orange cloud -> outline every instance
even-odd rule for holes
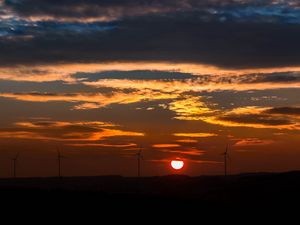
[[[109,137],[122,136],[144,136],[144,133],[136,132],[126,131],[111,129],[104,129],[100,132],[98,132],[92,133],[88,139],[89,140],[91,141],[96,140],[101,140]]]
[[[197,120],[198,117],[207,114],[215,112],[215,110],[213,110],[207,107],[205,103],[202,102],[202,98],[200,97],[189,96],[185,96],[185,99],[175,100],[169,104],[169,109],[173,111],[178,115],[175,118],[179,120]]]
[[[91,93],[93,94],[85,93],[63,94],[41,93],[0,93],[0,97],[10,98],[21,101],[36,102],[54,102],[58,101],[80,103],[73,108],[76,109],[88,109],[99,108],[107,106],[113,104],[127,104],[134,103],[146,100],[156,100],[171,99],[177,97],[177,95],[173,94],[154,92],[147,90],[143,91],[139,91],[131,93],[115,92],[111,96],[98,93]]]
[[[176,140],[176,142],[183,143],[198,143],[198,141],[197,140],[189,139],[179,139],[181,140]]]
[[[300,130],[300,122],[298,116],[288,115],[274,115],[266,113],[272,108],[266,107],[261,107],[251,106],[249,107],[242,107],[227,111],[218,113],[218,115],[214,116],[201,117],[198,119],[211,124],[215,124],[223,126],[232,127],[243,127],[258,128],[279,129],[296,130]]]
[[[173,136],[182,137],[188,137],[195,138],[199,138],[214,137],[219,135],[212,133],[176,133],[172,135],[175,135]]]
[[[77,126],[93,128],[100,128],[98,129],[105,127],[113,127],[117,126],[111,123],[96,121],[78,121],[70,122],[62,121],[42,120],[38,120],[40,121],[30,122],[16,122],[15,125],[19,127],[34,128],[61,128],[71,126]]]
[[[83,143],[81,144],[67,144],[68,146],[79,147],[103,147],[120,148],[135,147],[138,145],[133,143],[125,144],[109,144],[93,143]]]
[[[225,90],[234,90],[238,91],[255,90],[261,90],[283,88],[300,88],[300,82],[286,83],[273,82],[251,83],[241,83],[238,77],[231,82],[211,81],[205,82],[195,79],[163,81],[164,80],[135,80],[113,79],[105,79],[94,82],[84,82],[84,84],[99,87],[108,87],[121,90],[129,89],[138,91],[145,90],[149,93],[160,93],[171,100],[173,101],[167,104],[162,106],[176,113],[175,118],[179,120],[203,120],[210,123],[216,123],[216,119],[212,116],[221,113],[216,109],[215,105],[204,102],[203,97],[184,94],[190,92],[214,91]]]
[[[150,62],[109,62],[105,63],[76,63],[48,65],[28,66],[0,67],[0,79],[5,80],[25,81],[38,82],[57,81],[59,80],[72,83],[78,81],[72,75],[79,72],[88,73],[93,73],[107,71],[121,71],[144,70],[155,70],[188,73],[195,75],[211,74],[219,76],[244,75],[249,74],[291,72],[300,72],[300,67],[279,67],[255,69],[228,69],[220,68],[215,66],[202,64],[180,63]],[[212,89],[213,90],[219,89],[227,86],[223,84],[219,85],[215,82],[203,88],[206,90]],[[235,85],[235,88],[239,89],[240,88],[244,89],[248,86],[241,86]],[[256,88],[264,88],[268,85],[260,85]],[[233,85],[227,84],[228,88],[232,89]],[[200,83],[197,88],[198,90],[202,90]],[[91,85],[97,85],[97,83],[88,83]],[[276,84],[279,86],[288,85],[284,84]]]
[[[58,138],[48,137],[45,136],[41,134],[35,132],[19,131],[13,131],[9,132],[5,131],[0,131],[0,138],[3,139],[24,139],[41,140],[59,140]]]
[[[39,121],[34,123],[32,122],[26,122],[14,123],[17,128],[13,128],[17,131],[0,131],[0,138],[17,139],[49,140],[60,141],[78,141],[83,142],[104,140],[111,137],[117,137],[115,136],[124,137],[128,136],[135,137],[144,136],[144,133],[115,129],[109,127],[116,126],[109,123],[101,122],[77,122]],[[76,132],[70,131],[72,127],[77,126],[77,130],[79,129],[81,130]]]
[[[183,155],[194,156],[200,156],[204,154],[205,153],[204,151],[192,148],[188,149],[180,150],[159,150],[162,152],[170,153],[174,153]]]
[[[273,144],[275,142],[272,140],[263,140],[256,138],[246,138],[248,139],[244,139],[238,140],[235,144],[235,146],[239,147],[252,146],[260,146]]]
[[[155,144],[151,146],[154,148],[171,148],[182,147],[178,144]]]
[[[132,89],[141,90],[146,89],[165,92],[170,93],[201,92],[206,91],[210,92],[217,91],[231,90],[236,91],[261,90],[273,89],[292,88],[300,88],[300,82],[256,82],[258,83],[253,82],[250,84],[242,79],[242,75],[234,74],[234,77],[228,81],[224,81],[221,79],[223,76],[228,77],[233,75],[216,75],[211,77],[209,80],[198,78],[194,73],[195,77],[194,79],[176,80],[140,80],[118,79],[103,79],[96,81],[83,81],[82,83],[89,86],[98,87],[108,87],[118,89]]]

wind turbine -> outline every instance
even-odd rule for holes
[[[229,149],[228,144],[227,144],[225,152],[221,154],[224,156],[224,176],[226,177],[228,173],[228,165],[229,153]]]
[[[63,158],[65,158],[61,153],[59,148],[57,146],[57,152],[58,166],[58,177],[61,177],[61,163]]]
[[[136,153],[137,159],[137,165],[138,173],[138,177],[140,177],[141,173],[141,159],[143,159],[142,152],[142,150],[139,150],[137,154]]]
[[[16,171],[17,161],[19,157],[19,153],[17,153],[14,158],[11,159],[13,164],[13,177],[16,178]]]

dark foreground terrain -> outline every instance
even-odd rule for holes
[[[247,174],[224,177],[220,176],[209,176],[197,177],[175,176],[140,178],[126,178],[117,176],[99,177],[52,178],[0,179],[1,224],[9,223],[14,224],[72,224],[76,223],[87,224],[93,223],[102,224],[112,223],[129,224],[173,224],[177,223],[188,224],[217,224],[241,224],[282,223],[287,224],[300,222],[300,172],[291,172],[278,174]]]

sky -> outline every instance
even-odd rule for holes
[[[296,0],[0,0],[0,177],[10,177],[12,173],[12,158],[19,153],[17,173],[21,177],[57,175],[57,148],[62,153],[62,172],[64,176],[83,176],[108,175],[137,176],[137,153],[142,150],[142,175],[147,176],[174,174],[168,162],[173,159],[183,159],[186,166],[180,173],[194,176],[223,173],[223,153],[228,144],[230,152],[229,173],[274,172],[300,169],[300,2]]]

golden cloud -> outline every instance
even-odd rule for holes
[[[185,99],[175,100],[169,104],[169,109],[173,111],[178,115],[175,118],[179,120],[197,120],[198,117],[206,114],[213,113],[216,111],[214,110],[209,109],[206,104],[202,102],[202,97],[185,96]]]

